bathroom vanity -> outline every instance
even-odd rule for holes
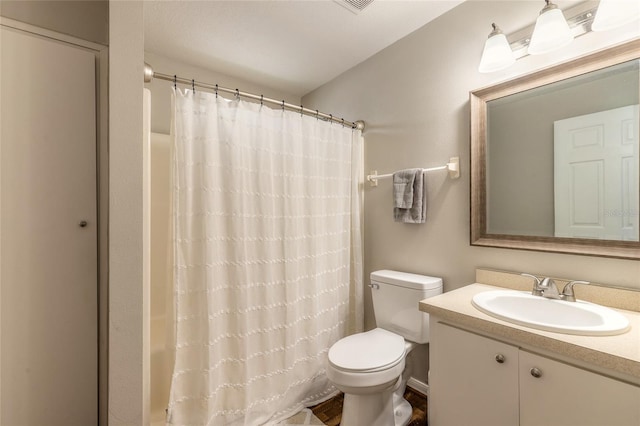
[[[495,285],[475,283],[421,302],[419,309],[430,314],[429,424],[433,426],[448,425],[498,425],[593,426],[640,426],[640,311],[640,293],[623,290],[601,289],[610,294],[595,302],[600,304],[607,298],[615,300],[615,291],[621,291],[620,299],[626,309],[614,308],[628,318],[631,329],[621,334],[606,336],[592,336],[565,334],[539,330],[507,322],[481,312],[471,302],[475,294],[506,288],[523,291],[526,282],[514,274],[480,271],[476,279],[490,276],[496,280],[481,280]],[[599,288],[589,288],[591,294],[599,293]]]

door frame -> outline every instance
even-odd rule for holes
[[[98,417],[99,424],[108,425],[108,333],[109,327],[108,312],[108,227],[109,193],[108,189],[109,177],[108,150],[108,71],[109,67],[108,60],[109,55],[108,46],[88,41],[0,16],[0,26],[26,33],[39,37],[74,46],[93,53],[95,57],[96,83],[96,172],[97,215],[98,227],[97,235],[98,271],[97,279],[98,291],[98,316],[97,320],[98,334]],[[0,411],[2,410],[1,403],[1,387],[0,390]]]

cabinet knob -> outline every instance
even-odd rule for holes
[[[501,364],[505,362],[505,356],[501,354],[496,354],[495,357],[495,361]]]
[[[539,378],[542,376],[542,372],[539,368],[535,367],[533,368],[531,368],[530,373],[533,377],[538,378]]]
[[[88,222],[84,220],[82,220],[79,222],[79,226],[83,228],[87,226],[88,224]]]

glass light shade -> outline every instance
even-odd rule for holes
[[[479,67],[479,72],[484,73],[497,71],[505,68],[515,63],[515,58],[508,42],[504,34],[500,33],[492,35],[486,40]]]
[[[542,13],[538,16],[528,49],[528,53],[532,55],[547,53],[570,44],[574,37],[561,10],[557,8],[550,8]]]
[[[632,22],[640,18],[640,0],[600,0],[600,1],[591,29],[594,31],[606,31]]]

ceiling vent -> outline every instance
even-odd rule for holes
[[[333,0],[337,3],[344,7],[348,10],[355,14],[358,14],[364,10],[368,6],[374,1],[372,0]]]

